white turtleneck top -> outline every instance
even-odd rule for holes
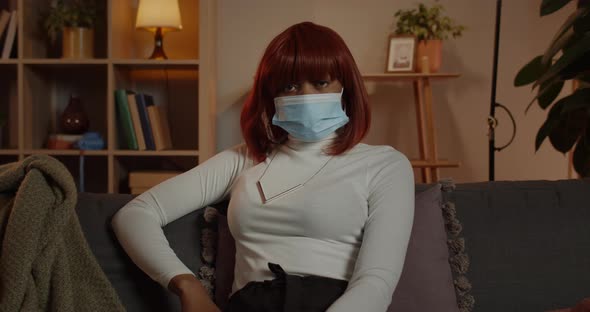
[[[414,206],[414,180],[411,165],[404,155],[388,146],[373,146],[358,144],[346,153],[332,157],[322,151],[333,140],[332,136],[319,142],[307,143],[291,138],[276,150],[263,162],[255,164],[247,153],[246,146],[242,145],[222,152],[196,167],[151,189],[133,199],[116,214],[113,220],[113,227],[120,242],[134,262],[152,278],[165,287],[174,276],[181,274],[193,274],[177,257],[169,246],[161,227],[195,210],[229,198],[228,224],[236,243],[235,271],[232,293],[240,289],[249,282],[274,279],[274,275],[268,270],[268,262],[280,264],[288,274],[322,276],[349,281],[346,292],[327,310],[333,312],[386,311],[401,273],[413,222]]]

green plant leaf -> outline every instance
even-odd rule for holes
[[[572,0],[543,0],[541,6],[540,11],[540,15],[543,16],[553,13],[557,11],[569,3]]]
[[[514,82],[514,86],[518,87],[526,85],[536,81],[543,75],[547,67],[543,65],[541,61],[542,59],[542,55],[539,55],[532,60],[523,67],[518,73],[515,78]]]
[[[571,94],[567,96],[560,100],[562,104],[561,114],[565,114],[576,111],[582,109],[590,113],[590,88],[581,88],[576,90]],[[588,114],[587,118],[590,117]]]
[[[461,36],[464,29],[463,25],[456,25],[450,17],[441,15],[444,10],[443,5],[437,4],[429,7],[422,3],[420,3],[417,8],[405,10],[398,10],[394,16],[397,20],[394,32],[398,34],[412,34],[416,36],[418,40],[439,39],[443,39],[447,38],[451,35],[456,38]]]
[[[565,82],[558,80],[554,80],[550,82],[550,83],[542,85],[534,98],[530,101],[525,110],[525,115],[529,110],[533,103],[534,103],[542,96],[549,92],[558,85]]]
[[[549,46],[547,50],[544,53],[542,63],[545,65],[550,65],[552,60],[559,51],[565,49],[570,45],[576,40],[575,32],[571,28],[566,31],[564,35],[559,38],[556,42]]]
[[[564,104],[562,100],[555,103],[549,112],[547,118],[539,130],[536,137],[535,146],[535,150],[538,151],[538,150],[547,136],[552,132],[555,127],[559,124],[561,112]]]
[[[585,12],[583,15],[576,19],[573,26],[574,32],[578,34],[582,34],[587,32],[590,31],[590,8],[584,7],[577,10],[585,10]]]
[[[583,136],[579,139],[576,145],[573,156],[573,164],[574,168],[579,175],[583,177],[587,177],[590,176],[590,127],[587,127],[585,132]]]
[[[579,20],[581,16],[585,16],[590,10],[587,8],[580,8],[573,12],[563,24],[553,37],[548,47],[545,52],[542,60],[543,64],[548,64],[558,51],[562,49],[564,45],[568,42],[573,35],[574,31],[572,30],[572,26]]]
[[[535,141],[535,151],[538,151],[540,147],[553,128],[556,124],[556,122],[549,119],[547,119],[543,124],[539,130],[538,130]]]
[[[583,82],[590,83],[590,72],[584,72],[586,73],[581,73],[576,76],[575,79]]]
[[[590,70],[590,51],[583,55],[578,59],[568,65],[560,71],[559,75],[561,79],[566,80],[573,79],[581,73],[586,72]]]
[[[550,141],[555,149],[565,154],[567,152],[572,148],[578,139],[583,134],[588,118],[585,109],[578,109],[578,110],[567,113],[562,112],[558,124],[554,127],[549,135]]]
[[[590,52],[590,35],[585,35],[578,41],[571,45],[568,49],[564,51],[561,57],[537,80],[533,86],[534,87],[544,83],[549,80],[554,78],[559,75],[560,72],[569,65],[577,61],[582,57],[588,52]]]
[[[550,106],[560,93],[564,85],[564,80],[558,80],[554,81],[544,88],[541,86],[539,93],[538,101],[539,105],[543,110]]]
[[[4,126],[7,120],[7,118],[6,113],[5,113],[2,111],[0,111],[0,127]]]

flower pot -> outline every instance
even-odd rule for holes
[[[74,27],[64,27],[62,35],[62,58],[93,58],[94,44],[94,30],[90,28]]]
[[[442,40],[421,40],[418,44],[417,49],[417,53],[416,64],[418,72],[424,72],[422,68],[422,61],[424,56],[428,57],[429,71],[430,73],[434,73],[438,72],[441,66],[442,52]]]

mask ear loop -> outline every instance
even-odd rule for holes
[[[268,137],[272,144],[281,144],[281,142],[277,140],[276,139],[272,130],[271,122],[268,119],[268,115],[265,108],[262,114],[262,120],[264,124],[265,131]]]
[[[342,109],[345,113],[346,115],[346,107],[343,100],[342,100],[344,89],[343,87],[340,93],[340,94]]]

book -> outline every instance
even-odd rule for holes
[[[123,137],[125,142],[121,142],[120,146],[124,146],[128,149],[134,150],[138,150],[137,138],[134,130],[131,116],[127,99],[127,94],[133,94],[133,92],[128,90],[123,89],[119,89],[115,91],[115,99],[118,115],[119,124],[122,131]]]
[[[132,120],[133,127],[136,134],[138,146],[138,150],[146,150],[145,140],[138,109],[135,97],[135,94],[128,94],[127,97],[130,112]]]
[[[156,149],[159,150],[172,149],[172,145],[169,127],[168,120],[166,112],[163,107],[157,105],[153,105],[148,107],[148,113],[152,127]]]
[[[58,134],[50,134],[47,143],[47,149],[72,149],[77,141],[83,138],[83,135],[78,135]]]
[[[152,129],[147,110],[147,107],[154,105],[153,97],[147,94],[137,93],[136,96],[136,101],[142,126],[143,133],[145,138],[146,148],[149,150],[155,150],[155,146]]]
[[[17,21],[18,17],[17,12],[16,10],[13,10],[11,14],[11,15],[5,39],[2,54],[2,59],[8,59],[12,50],[14,41],[15,39],[17,28]]]
[[[2,38],[2,35],[7,26],[11,16],[11,13],[5,10],[2,10],[0,13],[0,38]]]

